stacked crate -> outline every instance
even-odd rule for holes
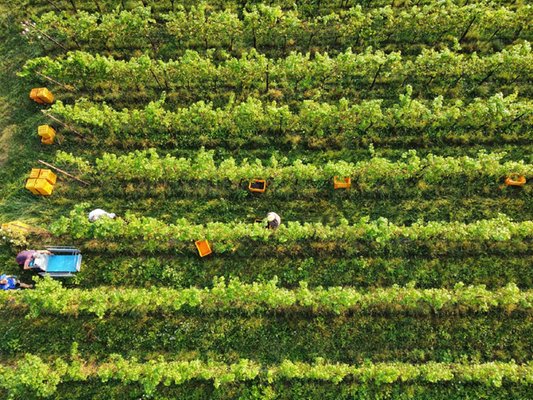
[[[43,195],[47,196],[52,194],[55,184],[57,180],[57,176],[49,169],[36,169],[32,169],[29,177],[26,182],[26,189],[27,189],[34,194],[39,195]]]
[[[56,134],[56,132],[51,126],[47,125],[40,125],[38,128],[38,134],[41,138],[41,143],[50,145],[53,144],[54,139]]]
[[[33,88],[30,93],[30,99],[31,99],[40,104],[52,104],[54,101],[54,97],[52,93],[46,88]]]

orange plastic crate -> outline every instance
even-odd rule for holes
[[[53,138],[47,139],[42,138],[41,141],[42,144],[51,145],[54,143],[54,139]]]
[[[334,189],[347,189],[351,187],[351,179],[350,177],[346,177],[341,180],[339,180],[337,176],[335,176],[333,181],[334,185]]]
[[[520,175],[516,174],[511,174],[510,176],[506,178],[505,183],[508,186],[523,186],[527,183],[525,176]]]
[[[54,97],[52,93],[46,88],[33,88],[30,93],[30,98],[40,104],[52,104],[54,101]]]
[[[251,192],[262,193],[266,192],[267,183],[266,185],[266,180],[260,179],[254,179],[250,181],[248,188]]]
[[[203,257],[208,255],[212,253],[209,243],[207,240],[202,240],[200,241],[195,241],[195,244],[200,256]]]
[[[30,91],[30,96],[29,94],[30,99],[31,99],[40,104],[44,104],[44,102],[40,99],[38,93],[39,95],[39,89],[37,88],[35,88]]]
[[[54,185],[56,183],[57,179],[57,175],[50,170],[48,169],[41,169],[39,176],[39,178],[47,180],[50,184]]]

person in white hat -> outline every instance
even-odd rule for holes
[[[281,223],[281,219],[279,215],[277,213],[273,212],[269,212],[267,215],[267,228],[272,229],[277,229]]]
[[[94,222],[100,218],[104,216],[105,216],[112,219],[116,217],[116,214],[112,213],[109,213],[102,209],[94,209],[89,213],[88,217],[90,222]]]

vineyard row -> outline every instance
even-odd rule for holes
[[[244,0],[237,2],[233,0],[203,0],[199,2],[195,0],[133,0],[126,2],[122,0],[57,0],[52,3],[42,0],[23,0],[20,4],[30,8],[34,6],[48,8],[52,5],[55,10],[61,10],[77,12],[81,10],[97,11],[101,13],[110,12],[122,9],[129,10],[141,7],[149,7],[160,12],[182,10],[191,10],[195,7],[208,5],[209,10],[216,11],[225,9],[243,12],[264,4],[258,0]],[[283,6],[286,10],[299,9],[307,15],[317,15],[345,10],[358,6],[365,8],[390,7],[394,9],[399,8],[408,8],[434,4],[433,0],[333,0],[326,3],[317,3],[311,0],[272,0],[268,2],[275,6]],[[494,0],[490,3],[510,8],[517,8],[523,1],[510,0]],[[450,5],[464,6],[470,4],[485,4],[488,0],[449,0]]]
[[[425,222],[419,221],[409,226],[398,226],[383,218],[371,221],[366,216],[357,223],[350,226],[346,220],[341,220],[339,226],[330,226],[319,223],[284,222],[276,231],[266,229],[262,223],[245,223],[239,222],[227,223],[211,222],[204,225],[196,225],[185,219],[178,220],[172,225],[151,217],[137,216],[128,212],[124,218],[101,219],[94,223],[89,222],[86,213],[87,203],[82,203],[72,210],[69,217],[62,216],[51,225],[51,232],[59,237],[65,235],[73,239],[118,241],[127,246],[129,241],[141,241],[133,246],[138,249],[152,250],[161,249],[196,240],[208,239],[213,241],[214,249],[219,252],[232,251],[237,243],[244,241],[279,243],[295,243],[307,241],[337,242],[346,244],[364,242],[382,246],[397,240],[430,242],[437,240],[452,242],[470,241],[479,242],[502,242],[514,240],[524,240],[533,237],[533,221],[513,222],[501,213],[497,219],[479,220],[469,224],[458,222]]]
[[[252,98],[238,104],[231,100],[224,108],[215,108],[212,103],[198,102],[188,107],[169,111],[164,106],[164,99],[150,103],[142,109],[128,109],[116,110],[104,103],[94,103],[82,98],[73,105],[56,102],[48,111],[67,122],[91,128],[100,138],[105,137],[120,140],[134,138],[152,143],[166,141],[183,146],[195,146],[199,144],[216,142],[242,145],[253,141],[264,144],[269,141],[277,143],[285,136],[292,136],[294,144],[304,139],[309,141],[332,140],[349,143],[361,137],[371,134],[383,137],[420,133],[436,137],[446,133],[475,135],[476,131],[484,132],[483,136],[524,132],[533,125],[533,103],[528,100],[517,100],[516,94],[505,97],[500,93],[486,99],[477,98],[467,104],[460,100],[446,101],[440,96],[431,101],[412,99],[412,87],[407,86],[406,94],[401,94],[398,103],[388,107],[384,106],[382,100],[371,100],[352,103],[345,99],[333,104],[307,100],[301,103],[298,110],[292,112],[287,105],[279,105],[275,102],[265,102]]]
[[[167,91],[181,98],[189,98],[192,91],[196,99],[211,98],[232,91],[240,97],[265,94],[282,102],[303,97],[301,93],[313,93],[313,100],[337,99],[343,96],[350,98],[361,96],[362,89],[372,90],[377,85],[395,85],[402,88],[406,81],[425,92],[428,86],[454,89],[461,81],[460,92],[467,95],[472,88],[492,80],[508,82],[518,85],[526,77],[533,75],[533,53],[528,41],[497,53],[482,57],[475,55],[469,56],[447,50],[425,50],[413,60],[402,56],[399,52],[388,53],[368,50],[364,53],[353,53],[350,49],[332,58],[327,53],[314,55],[294,53],[285,58],[274,60],[259,54],[254,50],[237,58],[230,58],[218,63],[214,61],[212,53],[204,57],[194,51],[186,51],[184,56],[175,61],[154,60],[147,56],[133,57],[126,61],[83,52],[69,52],[65,58],[53,59],[47,56],[28,60],[19,75],[47,82],[51,79],[82,89],[100,87],[107,92],[109,83],[123,91],[136,92],[141,85]]]
[[[488,154],[481,152],[474,158],[468,156],[458,157],[443,157],[430,154],[424,158],[420,158],[415,151],[406,152],[398,162],[375,156],[370,159],[357,162],[332,161],[318,165],[295,160],[291,163],[284,159],[279,160],[273,155],[265,166],[259,158],[253,161],[244,160],[239,164],[231,157],[225,159],[217,165],[214,160],[214,150],[206,151],[202,149],[192,158],[178,158],[168,155],[161,157],[154,148],[121,155],[105,153],[92,164],[83,158],[59,150],[56,155],[56,162],[63,165],[68,165],[84,172],[86,177],[93,176],[100,180],[103,177],[114,180],[134,181],[169,182],[181,180],[220,182],[227,180],[232,182],[259,177],[263,179],[278,179],[284,182],[307,181],[331,181],[335,175],[341,179],[349,177],[358,184],[370,189],[382,182],[401,183],[411,179],[418,179],[437,184],[449,178],[476,180],[480,178],[488,178],[494,181],[514,173],[533,178],[533,165],[513,161],[502,162],[505,153]]]
[[[110,381],[118,381],[124,384],[139,383],[147,394],[153,394],[161,383],[166,386],[182,384],[187,381],[200,380],[213,382],[215,389],[225,384],[258,380],[270,383],[281,380],[309,380],[329,382],[337,384],[347,379],[363,384],[370,383],[377,385],[408,382],[429,383],[465,382],[478,383],[488,386],[501,387],[504,381],[527,386],[533,383],[533,366],[526,364],[495,362],[478,364],[442,363],[411,364],[398,362],[382,363],[366,363],[360,366],[337,363],[329,363],[320,358],[313,364],[285,360],[281,364],[266,366],[244,358],[233,364],[210,361],[193,360],[189,361],[167,361],[162,359],[141,363],[134,359],[129,360],[115,354],[109,357],[109,361],[99,364],[87,361],[75,356],[69,361],[59,358],[46,362],[36,355],[26,354],[16,365],[0,367],[0,386],[9,392],[10,396],[27,396],[29,392],[46,398],[55,395],[58,384],[69,382],[83,382],[93,379],[97,379],[104,384]]]
[[[430,2],[430,4],[402,9],[397,9],[387,6],[366,10],[359,6],[322,16],[307,18],[294,9],[283,10],[280,6],[257,5],[243,11],[241,19],[238,13],[229,9],[215,11],[206,3],[191,7],[189,11],[182,10],[157,16],[147,7],[139,7],[129,11],[117,11],[93,14],[82,11],[74,14],[67,12],[49,12],[35,19],[35,25],[30,26],[29,36],[38,40],[49,39],[52,46],[64,49],[111,50],[151,49],[154,55],[172,57],[186,48],[200,50],[215,48],[227,50],[235,53],[252,48],[265,52],[282,49],[281,56],[295,50],[305,52],[350,47],[361,50],[371,46],[378,48],[388,44],[409,45],[416,44],[433,46],[441,44],[459,49],[463,46],[467,51],[480,50],[475,44],[496,40],[511,43],[518,39],[533,40],[533,30],[529,22],[533,19],[533,5],[521,5],[515,10],[481,3],[465,5],[457,5],[450,2]],[[465,42],[473,42],[470,48]]]
[[[467,286],[461,283],[456,284],[453,289],[417,289],[410,285],[403,287],[376,288],[366,292],[350,287],[309,288],[306,282],[301,282],[298,288],[288,289],[277,287],[277,279],[264,283],[247,284],[235,279],[225,282],[224,278],[215,279],[211,288],[195,288],[175,289],[162,287],[142,288],[124,288],[100,287],[93,289],[64,289],[59,282],[46,278],[38,282],[35,290],[0,293],[4,309],[16,308],[25,310],[30,317],[36,317],[42,314],[69,315],[92,315],[102,318],[107,315],[143,315],[157,313],[171,313],[193,311],[212,313],[226,312],[230,313],[305,312],[316,314],[332,313],[339,314],[348,312],[361,313],[407,313],[427,315],[437,313],[475,313],[502,310],[509,313],[515,311],[530,312],[533,308],[533,290],[521,291],[514,283],[492,291],[482,286]]]

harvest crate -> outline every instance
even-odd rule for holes
[[[511,174],[510,176],[506,178],[505,183],[508,186],[523,186],[526,184],[526,180],[525,176],[516,174]]]
[[[38,195],[40,194],[36,187],[36,183],[37,179],[31,178],[29,179],[27,179],[25,187],[27,189],[32,193],[36,195]]]
[[[337,176],[335,176],[333,181],[334,185],[334,189],[347,189],[351,187],[351,178],[349,177],[345,177],[341,180],[339,180]]]
[[[56,183],[57,179],[57,175],[50,170],[48,169],[41,169],[39,174],[39,178],[41,178],[47,180],[50,184],[54,185]]]
[[[207,240],[203,240],[199,241],[195,241],[195,244],[201,258],[202,257],[206,256],[212,253],[209,243]]]
[[[52,194],[54,186],[44,178],[37,178],[39,179],[35,179],[34,189],[37,190],[40,195],[43,195],[48,196]]]
[[[40,104],[52,104],[54,101],[54,97],[52,93],[46,88],[33,88],[30,93],[30,98],[36,102]]]
[[[262,193],[266,192],[267,183],[266,185],[266,180],[260,179],[254,179],[250,181],[248,188],[251,192]]]
[[[46,144],[53,144],[54,139],[56,134],[56,132],[51,126],[47,125],[40,125],[38,128],[38,134],[41,138],[41,143]]]

